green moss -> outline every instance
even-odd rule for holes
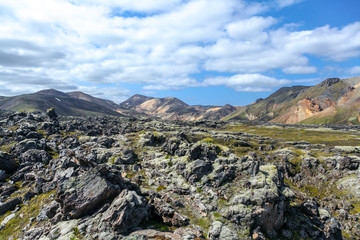
[[[207,143],[213,143],[214,141],[214,139],[210,138],[206,138],[202,140],[202,142]]]
[[[137,173],[133,171],[130,171],[126,172],[126,176],[129,180],[130,179],[136,176]]]
[[[36,132],[40,134],[41,134],[44,138],[47,134],[46,130],[36,130]]]
[[[197,188],[197,192],[199,193],[203,192],[203,189],[199,188]]]
[[[218,212],[214,212],[213,215],[215,218],[220,218],[221,216],[222,215]]]
[[[354,207],[355,208],[351,209],[350,214],[356,214],[360,213],[360,200],[354,200],[353,199],[352,204]]]
[[[151,221],[147,221],[141,224],[140,227],[144,229],[154,229],[162,231],[167,231],[165,232],[172,231],[176,230],[176,227],[169,226],[161,222],[154,220],[149,220]]]
[[[11,150],[13,146],[14,144],[15,146],[15,142],[13,143],[11,143],[6,145],[2,145],[0,148],[0,150],[4,152],[8,152],[8,154]]]
[[[193,218],[191,222],[196,225],[200,226],[203,230],[207,232],[207,231],[210,227],[211,226],[211,222],[208,218],[202,217],[204,218]]]
[[[56,152],[51,150],[46,151],[51,155],[52,159],[58,159],[59,157],[59,153]]]
[[[166,190],[166,187],[161,185],[159,186],[158,186],[156,190],[158,191],[156,192],[159,192],[163,190]]]
[[[166,155],[165,158],[165,159],[169,159],[171,156],[170,155]]]
[[[70,236],[70,240],[83,240],[84,238],[80,232],[78,228],[79,227],[75,227],[73,230],[73,233],[71,238]]]
[[[30,218],[34,218],[37,217],[42,207],[52,201],[49,197],[50,195],[55,194],[55,190],[50,192],[36,196],[25,205],[21,205],[20,210],[16,212],[14,217],[10,220],[0,232],[0,239],[9,239],[13,238],[14,239],[22,237],[22,229],[30,222]],[[30,225],[33,227],[40,226],[44,224],[44,222],[39,222],[35,221]],[[8,212],[0,218],[0,222],[4,220],[7,216],[11,214],[11,212]]]
[[[9,131],[10,130],[14,132],[18,130],[19,128],[20,127],[16,125],[14,126],[9,127]]]

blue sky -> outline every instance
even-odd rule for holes
[[[110,99],[118,103],[135,94],[141,94],[158,97],[174,96],[190,104],[215,105],[246,105],[260,97],[264,98],[281,87],[296,85],[314,85],[329,77],[347,78],[360,75],[360,21],[358,13],[360,2],[356,0],[341,1],[337,0],[266,0],[262,1],[238,0],[62,0],[13,0],[0,0],[0,95],[7,96],[33,92],[43,89],[54,88],[63,91],[82,91],[98,97]]]

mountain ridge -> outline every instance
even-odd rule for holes
[[[233,106],[229,104],[222,106],[214,106],[190,105],[175,97],[169,97],[159,98],[137,94],[118,104],[112,101],[95,97],[79,91],[65,93],[54,89],[45,89],[32,94],[27,94],[11,97],[0,97],[0,109],[20,111],[45,111],[50,107],[56,107],[58,114],[68,116],[73,115],[77,116],[96,115],[121,115],[151,117],[172,120],[246,120],[269,121],[278,123],[331,124],[360,124],[360,76],[346,79],[334,78],[328,78],[314,86],[298,86],[283,87],[274,92],[264,99],[258,99],[254,102],[245,106]]]

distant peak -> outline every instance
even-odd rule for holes
[[[66,93],[53,89],[44,89],[46,90],[42,90],[35,93],[38,94],[50,95],[64,97],[69,97]]]

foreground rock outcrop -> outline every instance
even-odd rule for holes
[[[356,148],[311,143],[305,141],[289,142],[259,135],[246,133],[235,129],[238,125],[226,125],[221,122],[202,121],[198,122],[165,121],[137,118],[98,117],[86,118],[50,118],[39,113],[13,113],[3,112],[0,118],[0,239],[39,239],[43,240],[58,239],[222,239],[226,240],[245,239],[358,239],[360,192],[358,183],[360,159]]]

